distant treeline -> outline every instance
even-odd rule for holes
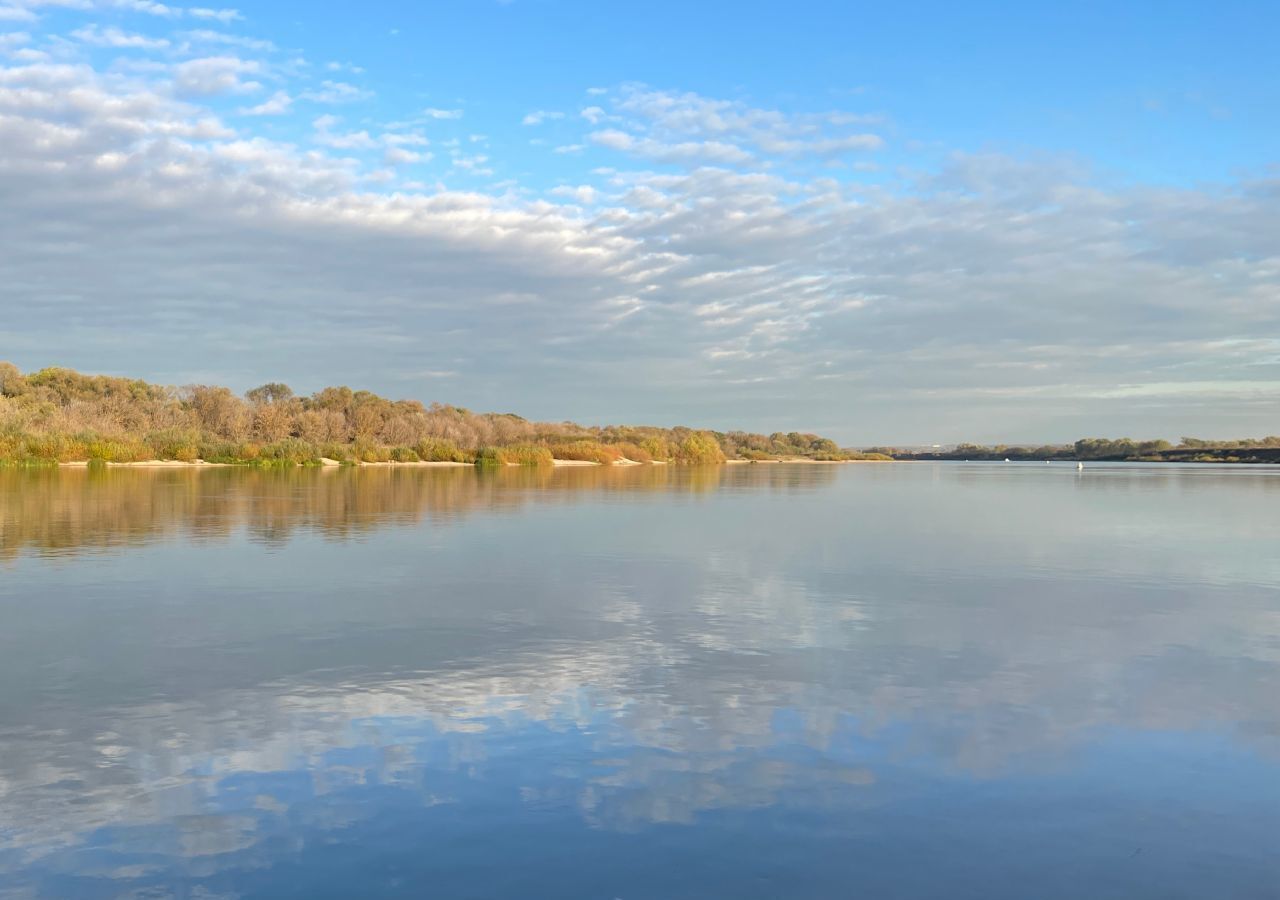
[[[891,448],[873,448],[878,452],[903,460],[947,460],[998,461],[1006,459],[1018,461],[1058,460],[1063,461],[1223,462],[1236,463],[1280,463],[1280,436],[1269,436],[1265,438],[1215,441],[1184,436],[1176,446],[1166,440],[1135,441],[1131,439],[1088,438],[1064,445],[1021,446],[961,444],[951,449],[934,451],[908,451]]]
[[[763,434],[639,426],[584,426],[568,422],[539,424],[510,413],[476,413],[461,407],[407,400],[390,400],[367,391],[331,386],[308,396],[297,396],[286,384],[268,383],[238,396],[226,387],[201,385],[173,388],[125,378],[85,375],[63,368],[48,368],[25,375],[10,363],[0,363],[0,462],[28,464],[77,461],[134,462],[154,459],[259,464],[313,464],[324,458],[346,463],[401,462],[440,462],[542,465],[557,459],[610,463],[621,462],[720,463],[730,459],[763,460],[794,458],[832,461],[882,457],[841,449],[830,439],[801,432]]]

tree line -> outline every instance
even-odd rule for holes
[[[761,460],[792,458],[839,460],[868,457],[865,453],[843,450],[827,437],[797,432],[765,434],[644,426],[585,426],[570,422],[534,422],[512,413],[479,413],[454,405],[388,399],[368,391],[338,385],[300,396],[284,383],[268,383],[239,395],[224,386],[196,385],[175,388],[127,378],[83,374],[58,366],[26,374],[10,363],[0,363],[0,461],[25,463],[90,461],[129,462],[154,459],[240,463],[308,464],[324,458],[346,463],[397,462],[444,462],[542,465],[557,459],[614,462],[720,463],[730,459]]]
[[[1006,459],[1017,461],[1136,461],[1159,462],[1183,461],[1194,462],[1280,462],[1280,435],[1232,440],[1208,440],[1184,436],[1177,445],[1163,439],[1138,441],[1128,438],[1084,438],[1069,444],[1050,444],[1035,446],[959,444],[952,448],[926,451],[883,448],[875,449],[896,459],[998,461]]]

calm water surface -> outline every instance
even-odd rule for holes
[[[479,472],[473,470],[0,472],[0,897],[109,898],[451,897],[588,898],[1280,898],[1280,471],[1260,468],[901,464]]]

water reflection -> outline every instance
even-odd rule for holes
[[[244,528],[263,542],[286,542],[296,531],[312,531],[343,540],[390,525],[454,519],[472,513],[516,510],[530,503],[578,502],[594,493],[647,492],[693,495],[727,489],[794,491],[830,483],[836,474],[831,466],[746,465],[697,467],[650,466],[621,468],[397,468],[260,470],[256,469],[0,469],[0,560],[11,559],[27,549],[50,555],[142,544],[161,539],[218,540]]]
[[[1267,896],[1280,877],[1272,850],[1280,815],[1280,570],[1270,543],[1280,524],[1269,473],[1107,471],[1086,485],[1072,473],[927,466],[761,468],[532,472],[188,473],[127,473],[98,482],[42,475],[20,509],[29,482],[4,481],[7,565],[0,595],[0,887],[21,896],[833,896]]]

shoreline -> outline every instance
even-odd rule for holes
[[[398,461],[344,463],[328,458],[319,458],[314,468],[330,469],[335,468],[476,468],[476,463],[445,461]],[[230,463],[195,460],[188,461],[155,459],[131,462],[102,461],[101,465],[110,468],[156,469],[183,468],[248,468],[252,463]],[[777,465],[781,464],[830,465],[889,462],[885,460],[817,460],[802,458],[758,460],[731,459],[710,465]],[[587,460],[553,459],[553,468],[578,468],[582,467],[627,468],[642,466],[667,466],[672,464],[666,460],[641,462],[624,458],[610,464]],[[81,460],[52,464],[58,468],[89,468],[91,461]],[[517,463],[506,463],[507,468],[526,468]],[[309,467],[302,464],[294,464],[295,468]]]

